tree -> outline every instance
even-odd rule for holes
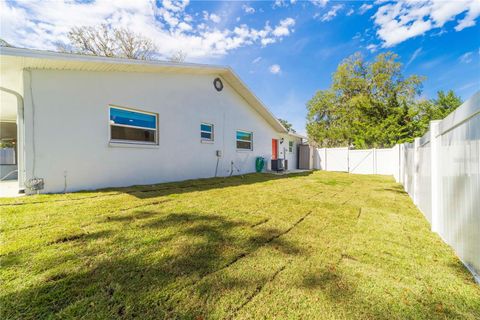
[[[293,128],[291,123],[290,123],[286,120],[279,118],[278,117],[278,121],[286,128],[288,132],[296,133],[296,132]]]
[[[184,62],[187,56],[187,55],[184,51],[180,50],[178,50],[172,54],[169,59],[170,62],[180,63]]]
[[[344,60],[338,67],[333,75],[331,88],[318,91],[307,104],[307,132],[310,138],[320,146],[352,146],[356,148],[385,147],[390,147],[397,143],[408,141],[421,132],[421,128],[418,122],[418,111],[416,99],[421,92],[423,77],[412,75],[406,78],[401,71],[401,65],[396,54],[389,52],[379,55],[371,62],[365,61],[361,55],[357,53]]]
[[[1,38],[0,39],[0,47],[14,47],[8,43],[8,42]]]
[[[348,133],[344,131],[344,127],[338,119],[336,107],[337,107],[337,98],[333,90],[329,89],[330,90],[319,90],[307,104],[308,113],[307,116],[307,132],[310,138],[318,144],[318,146],[327,147],[342,145],[348,145]]]
[[[446,94],[444,91],[438,91],[436,99],[427,100],[425,105],[420,110],[422,116],[428,119],[428,121],[433,120],[437,120],[442,119],[457,108],[462,104],[462,99],[453,92],[453,90],[449,90]]]
[[[78,53],[109,57],[118,57],[144,60],[151,59],[156,51],[156,47],[151,40],[131,31],[125,28],[112,28],[106,24],[102,24],[97,26],[88,26],[74,27],[69,31],[68,36],[71,46],[59,45],[59,50],[64,51],[68,51]]]
[[[425,99],[418,102],[416,118],[419,128],[421,128],[421,135],[428,130],[429,126],[429,122],[432,120],[439,120],[444,118],[450,113],[460,106],[463,102],[461,98],[454,93],[453,90],[449,90],[446,94],[444,91],[438,91],[436,98],[428,100]]]

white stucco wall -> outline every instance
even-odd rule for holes
[[[27,179],[33,176],[45,179],[45,192],[62,192],[66,183],[68,191],[116,186],[156,183],[214,176],[217,159],[215,150],[222,150],[218,168],[218,176],[229,176],[232,160],[239,173],[235,169],[234,174],[254,172],[256,156],[263,156],[269,161],[271,157],[271,139],[282,137],[224,81],[224,90],[217,93],[212,84],[214,75],[192,75],[148,73],[96,72],[34,70],[25,72],[25,114],[27,157],[26,163]],[[109,105],[123,106],[159,114],[159,146],[114,146],[109,143]],[[237,129],[253,132],[253,151],[236,151],[235,135]],[[214,123],[215,139],[214,143],[200,143],[200,122]],[[290,168],[296,167],[295,153],[286,155],[291,161]],[[34,112],[30,92],[30,84],[32,89]],[[288,153],[288,138],[285,143]]]
[[[298,153],[297,155],[298,150],[298,146],[301,142],[301,139],[287,134],[280,134],[278,139],[284,139],[282,144],[279,140],[279,142],[278,146],[279,158],[282,159],[287,159],[288,161],[288,170],[297,169]],[[293,148],[292,152],[289,151],[289,141],[293,141]]]

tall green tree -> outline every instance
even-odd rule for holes
[[[423,100],[418,102],[416,119],[419,127],[422,132],[428,130],[430,120],[439,120],[444,118],[450,113],[460,106],[463,102],[461,98],[455,94],[452,90],[447,91],[449,92],[439,91],[438,90],[436,98],[428,100]]]
[[[307,104],[307,132],[311,140],[315,141],[320,146],[328,147],[337,146],[349,146],[357,148],[390,147],[397,143],[409,141],[414,137],[423,134],[430,120],[442,118],[461,104],[461,100],[451,91],[447,93],[439,92],[437,99],[418,102],[418,98],[421,93],[423,77],[412,75],[407,77],[402,74],[402,67],[397,55],[391,52],[378,55],[372,62],[365,61],[363,57],[357,53],[349,57],[342,62],[332,76],[332,84],[329,89],[318,91]]]
[[[291,123],[284,119],[278,118],[278,121],[284,126],[286,130],[293,133],[297,132],[296,131],[293,127]]]

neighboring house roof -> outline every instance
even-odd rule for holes
[[[151,72],[171,72],[189,74],[202,74],[219,75],[253,108],[278,132],[283,133],[288,132],[277,119],[260,100],[245,84],[231,68],[227,66],[220,66],[200,64],[167,62],[151,60],[138,60],[122,58],[112,58],[96,56],[26,49],[22,48],[4,47],[0,48],[1,65],[7,64],[9,65],[16,64],[20,68],[68,70],[97,71]]]

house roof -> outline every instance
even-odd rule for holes
[[[122,58],[114,58],[47,51],[8,47],[0,47],[0,58],[2,69],[6,65],[10,66],[15,65],[22,69],[30,68],[35,69],[75,70],[88,71],[112,71],[135,72],[169,72],[189,74],[208,74],[221,76],[230,86],[278,132],[283,133],[288,132],[277,119],[260,100],[246,85],[230,67],[203,64],[179,63],[150,60],[138,60]]]

